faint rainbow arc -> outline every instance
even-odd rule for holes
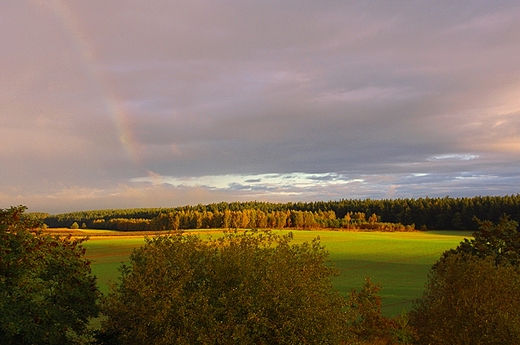
[[[94,48],[90,45],[86,35],[80,29],[79,21],[63,0],[51,0],[45,3],[51,10],[64,29],[66,33],[70,38],[74,48],[81,60],[85,74],[89,79],[92,84],[96,86],[104,103],[104,107],[115,126],[118,135],[118,139],[124,148],[130,160],[137,166],[142,165],[139,145],[135,139],[133,131],[129,122],[127,113],[121,101],[117,99],[116,95],[110,91],[108,78],[94,68]]]

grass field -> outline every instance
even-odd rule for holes
[[[396,315],[411,308],[413,299],[421,297],[429,269],[445,250],[456,247],[464,237],[470,237],[472,233],[432,232],[415,232],[409,233],[397,232],[391,233],[369,232],[331,232],[320,232],[320,239],[330,253],[330,258],[340,271],[340,276],[334,279],[334,285],[345,295],[354,288],[358,290],[363,284],[366,277],[370,277],[373,283],[381,283],[382,287],[383,311],[384,315]],[[309,232],[297,232],[295,240],[311,240],[317,233]]]
[[[385,315],[393,316],[411,308],[413,300],[421,296],[429,269],[445,250],[456,247],[463,238],[472,236],[470,232],[396,232],[392,233],[372,232],[305,231],[294,231],[294,243],[309,241],[318,236],[330,254],[330,258],[340,271],[340,276],[333,279],[335,285],[345,296],[354,288],[359,290],[367,276],[374,282],[382,284],[383,311]],[[144,242],[142,236],[126,237],[111,237],[109,232],[101,236],[95,236],[85,243],[87,250],[87,257],[93,260],[92,271],[97,276],[101,291],[108,292],[107,282],[116,280],[119,275],[118,268],[122,262],[127,262],[133,248],[141,246]]]

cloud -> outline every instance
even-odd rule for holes
[[[464,161],[471,160],[479,158],[479,156],[478,155],[468,154],[443,154],[441,155],[433,156],[428,158],[427,160],[429,161],[450,160],[455,160]]]
[[[520,171],[520,112],[518,76],[520,72],[520,7],[515,1],[438,3],[363,3],[350,1],[226,2],[153,0],[145,3],[132,0],[122,3],[53,0],[49,2],[8,2],[0,4],[1,60],[4,67],[0,72],[0,178],[0,193],[4,204],[31,202],[43,208],[68,209],[101,206],[144,205],[258,198],[278,200],[365,197],[498,194],[517,193],[516,176],[510,171]]]

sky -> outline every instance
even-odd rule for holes
[[[437,197],[470,197],[482,195],[508,195],[520,193],[520,7],[519,1],[467,1],[231,0],[212,1],[198,0],[2,0],[0,8],[0,209],[23,204],[33,211],[54,213],[109,208],[170,207],[228,201],[258,201],[281,202]]]

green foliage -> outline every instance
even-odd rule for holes
[[[291,228],[309,229],[316,228],[348,228],[368,230],[399,231],[414,229],[469,230],[477,230],[479,225],[473,218],[486,219],[496,223],[503,214],[509,214],[513,220],[520,221],[520,194],[507,196],[481,196],[470,198],[437,198],[366,200],[354,199],[322,202],[294,203],[238,202],[229,203],[223,202],[214,204],[165,208],[102,210],[69,213],[54,215],[39,214],[35,217],[43,217],[46,224],[51,227],[69,227],[73,222],[84,223],[90,228],[122,230],[138,227],[142,230],[168,230],[206,228],[272,228],[276,229]]]
[[[373,284],[369,278],[367,278],[362,288],[359,292],[352,290],[349,300],[349,305],[352,310],[356,312],[358,316],[355,321],[351,326],[351,328],[359,339],[368,340],[372,340],[381,337],[384,333],[387,320],[381,315],[381,299],[378,294],[381,289],[380,284]]]
[[[430,274],[423,297],[415,303],[414,308],[411,313],[411,319],[418,332],[421,344],[451,344],[455,345],[462,344],[488,345],[495,344],[520,344],[520,282],[520,275],[516,267],[506,263],[497,264],[494,256],[487,256],[481,257],[463,252],[459,252],[447,256],[437,264]]]
[[[455,249],[446,251],[438,262],[432,267],[424,295],[417,301],[411,314],[413,322],[419,333],[422,344],[509,344],[520,343],[520,312],[517,307],[520,302],[520,236],[517,223],[504,215],[497,224],[487,221],[478,221],[481,229],[473,234],[474,239],[466,239]]]
[[[24,215],[25,207],[20,206],[7,209],[0,209],[0,344],[73,344],[86,334],[90,317],[98,316],[97,298],[98,294],[95,277],[91,276],[89,261],[83,257],[85,252],[81,245],[82,239],[76,240],[42,235],[37,229],[41,223],[37,220]]]
[[[382,304],[380,295],[381,285],[372,283],[370,278],[366,278],[364,284],[359,292],[352,290],[348,299],[348,306],[355,316],[354,321],[349,324],[348,331],[353,337],[347,342],[354,344],[376,344],[380,343],[389,345],[394,344],[411,344],[416,338],[415,330],[409,325],[406,314],[401,315],[394,318],[389,318],[382,315],[381,308]]]
[[[412,324],[410,318],[409,313],[403,312],[397,316],[390,319],[390,324],[388,332],[390,336],[391,341],[384,345],[403,345],[414,344],[418,340],[418,336],[417,332],[415,328]]]
[[[494,257],[497,263],[509,263],[515,266],[520,266],[520,233],[518,230],[518,223],[506,216],[502,216],[498,224],[493,224],[490,220],[483,221],[477,220],[480,230],[473,233],[474,239],[466,239],[455,249],[447,251],[443,254],[443,258],[456,253],[465,253],[477,256],[482,258],[487,257]]]
[[[70,229],[79,229],[79,224],[76,222],[74,222],[70,227]]]
[[[108,343],[137,344],[297,344],[303,343],[336,344],[344,339],[347,323],[356,316],[347,308],[345,300],[332,286],[331,276],[338,274],[328,260],[328,254],[318,240],[297,244],[291,244],[292,235],[281,236],[268,232],[247,232],[243,234],[227,233],[223,237],[206,241],[194,235],[173,235],[146,239],[145,245],[132,253],[130,266],[122,266],[120,283],[114,285],[104,302],[103,310],[107,317],[99,338]]]

